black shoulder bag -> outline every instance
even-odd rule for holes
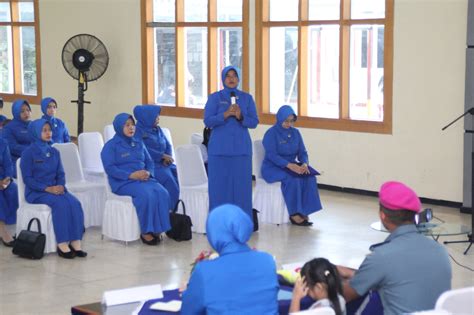
[[[177,204],[170,214],[170,219],[171,229],[165,233],[167,236],[179,242],[183,241],[192,240],[192,230],[191,232],[192,223],[191,219],[186,213],[185,205],[182,200],[178,200]],[[180,202],[183,210],[183,214],[177,213],[178,209]]]
[[[12,250],[13,254],[18,255],[21,257],[32,259],[39,259],[43,258],[46,239],[46,235],[42,233],[41,228],[40,222],[38,218],[32,218],[29,223],[27,230],[22,230],[16,239],[15,244]],[[38,232],[35,231],[31,231],[31,226],[34,221],[36,221],[38,229]]]

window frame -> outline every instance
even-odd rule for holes
[[[393,56],[394,0],[385,0],[385,19],[350,19],[351,0],[340,0],[340,20],[309,21],[308,17],[309,11],[309,0],[299,0],[299,17],[297,21],[270,21],[270,0],[256,1],[256,93],[257,106],[260,122],[266,124],[275,124],[275,115],[270,113],[269,94],[270,89],[269,62],[269,33],[271,27],[286,26],[296,26],[298,30],[298,111],[299,115],[297,125],[301,127],[347,131],[388,134],[392,133]],[[349,84],[350,66],[350,33],[352,25],[366,25],[369,24],[377,24],[384,25],[384,116],[382,122],[355,120],[349,118],[349,94],[350,88]],[[339,119],[311,117],[306,116],[309,96],[307,85],[309,60],[308,55],[308,31],[310,25],[328,25],[339,24],[340,31],[339,46]]]
[[[207,60],[208,64],[207,73],[207,80],[208,94],[218,91],[218,68],[217,56],[218,34],[218,27],[242,27],[242,68],[243,76],[240,80],[240,85],[243,91],[248,91],[249,85],[249,0],[242,0],[242,22],[217,22],[217,0],[208,0],[208,22],[184,22],[184,6],[185,0],[175,0],[175,11],[176,21],[173,23],[162,23],[169,25],[174,25],[176,37],[175,41],[176,59],[176,83],[175,87],[176,99],[175,106],[162,106],[161,115],[181,117],[196,118],[202,119],[204,109],[185,107],[185,94],[186,90],[185,81],[185,74],[186,68],[184,62],[184,27],[207,27],[208,53]],[[142,57],[142,100],[144,104],[156,104],[154,92],[154,49],[153,45],[154,41],[153,34],[153,0],[141,0]]]
[[[25,99],[31,104],[39,104],[41,100],[42,96],[41,67],[40,31],[39,10],[39,0],[32,0],[34,7],[34,22],[20,22],[18,15],[19,13],[18,4],[24,1],[18,0],[5,0],[1,2],[5,2],[10,3],[11,22],[0,22],[0,26],[11,26],[13,51],[12,55],[13,61],[13,81],[14,89],[13,93],[6,93],[0,92],[0,97],[2,97],[4,101],[11,102],[17,99]],[[21,65],[20,32],[20,27],[24,26],[33,26],[35,31],[36,71],[37,92],[36,95],[22,94],[23,82]]]

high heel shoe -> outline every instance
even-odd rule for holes
[[[2,239],[2,242],[4,246],[9,247],[13,247],[15,244],[16,239],[14,236],[13,239],[11,241],[7,242]]]
[[[77,257],[84,258],[87,256],[87,252],[86,252],[82,250],[75,250],[72,245],[69,245],[70,250],[75,253],[76,258]]]
[[[150,240],[146,240],[143,236],[141,233],[140,238],[144,244],[148,245],[153,246],[158,244],[158,240],[154,237]]]
[[[58,247],[57,246],[57,250],[58,256],[59,256],[66,259],[73,259],[75,256],[75,252],[72,250],[68,252],[64,252]]]
[[[311,223],[306,220],[301,221],[303,222],[298,222],[294,220],[292,216],[289,217],[291,223],[294,225],[301,226],[310,226],[313,224]]]

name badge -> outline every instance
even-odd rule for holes
[[[44,160],[34,160],[34,163],[37,164],[44,163]]]
[[[131,153],[127,152],[122,154],[121,155],[122,159],[123,158],[131,155],[129,154]]]
[[[280,139],[279,144],[285,144],[289,141],[285,140],[281,140]]]

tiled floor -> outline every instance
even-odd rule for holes
[[[127,287],[160,283],[167,288],[175,288],[189,276],[190,264],[200,251],[209,248],[204,235],[194,235],[192,241],[179,243],[167,238],[159,247],[146,246],[137,241],[126,246],[122,243],[110,240],[101,240],[100,228],[87,229],[84,240],[84,248],[90,253],[86,259],[65,260],[51,253],[39,261],[31,261],[13,256],[8,248],[0,245],[0,314],[68,314],[72,305],[84,304],[100,301],[104,290],[118,289]],[[356,267],[368,252],[368,248],[371,244],[383,241],[388,234],[370,229],[369,224],[378,219],[377,212],[378,207],[376,198],[332,192],[322,190],[321,195],[325,209],[310,218],[316,223],[310,228],[287,225],[278,226],[262,224],[259,232],[254,234],[250,245],[274,255],[278,265],[294,262],[305,261],[317,256],[327,257],[334,262]],[[471,217],[452,208],[430,206],[434,211],[436,216],[448,222],[470,225]],[[474,269],[474,246],[466,257],[462,254],[467,245],[463,244],[453,244],[446,247],[451,255],[460,263]],[[453,264],[453,288],[465,287],[474,285],[474,273]],[[446,240],[465,239],[465,235],[453,237],[441,237],[440,241]]]

